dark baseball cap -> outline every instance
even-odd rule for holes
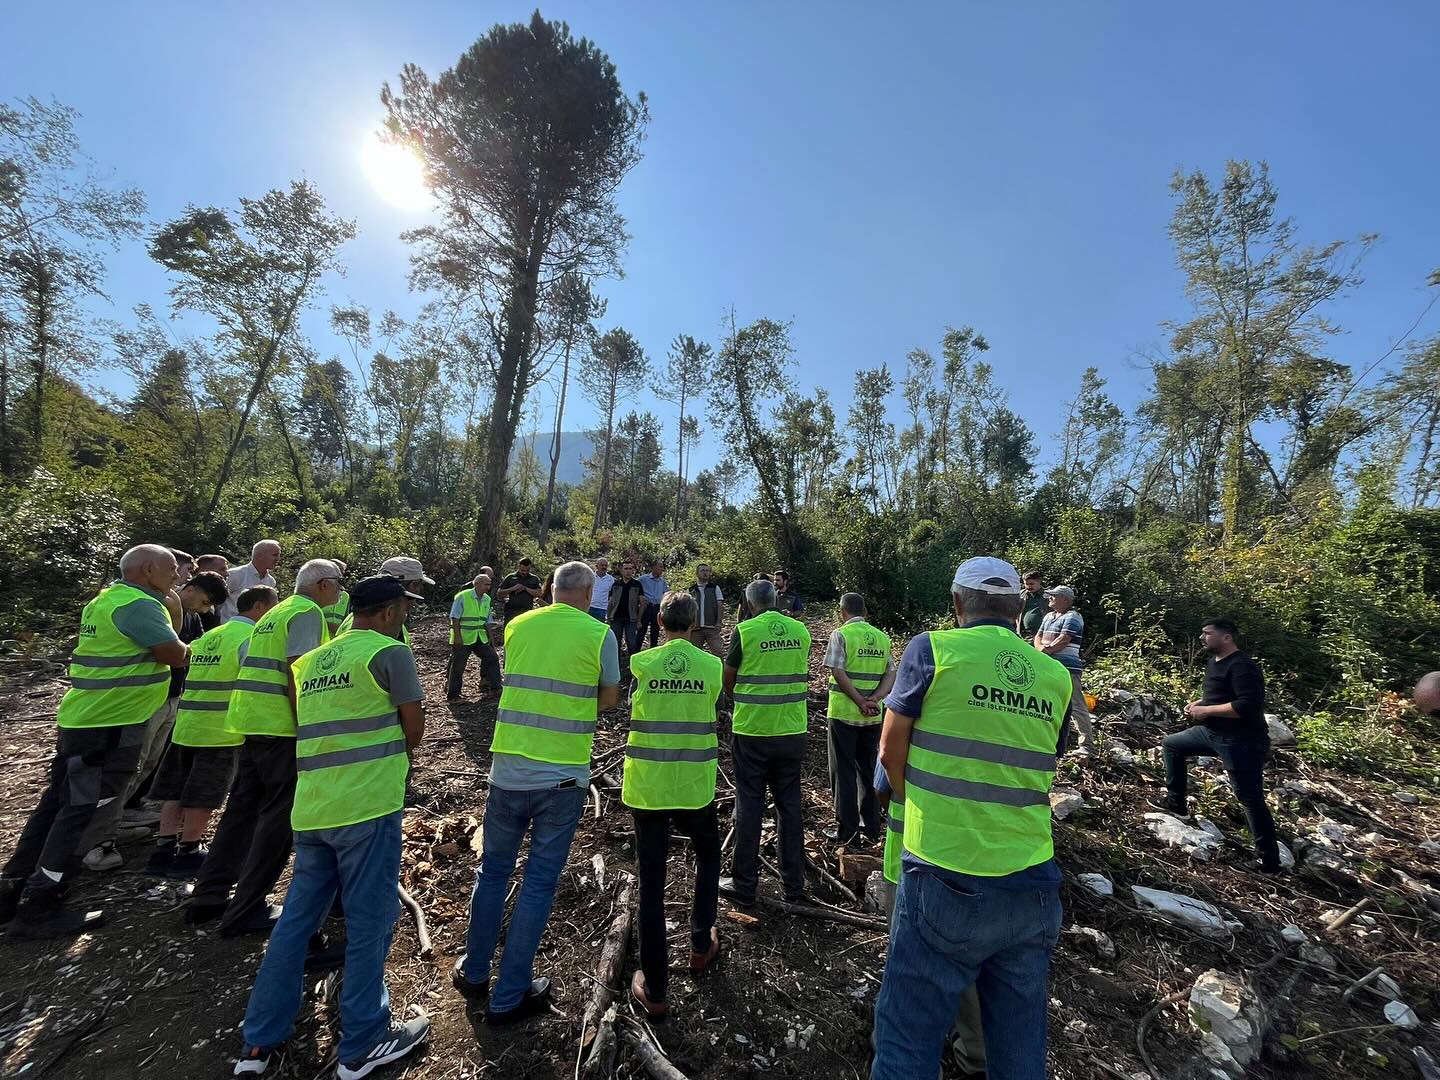
[[[350,589],[351,606],[356,609],[364,609],[382,606],[402,597],[407,597],[418,600],[424,597],[407,590],[399,579],[387,576],[372,576],[362,580]]]

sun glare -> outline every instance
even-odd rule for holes
[[[420,211],[430,206],[433,197],[424,182],[423,167],[418,157],[406,147],[382,141],[378,133],[371,131],[366,134],[361,150],[361,160],[364,171],[376,191],[391,204],[405,211]]]

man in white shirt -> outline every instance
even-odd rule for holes
[[[240,594],[250,588],[261,585],[276,589],[276,581],[271,572],[280,564],[281,546],[277,540],[265,539],[253,545],[250,563],[229,571],[226,578],[230,596],[220,608],[221,622],[225,622],[237,615],[236,602]]]
[[[602,622],[607,622],[610,596],[615,579],[610,573],[608,559],[602,556],[595,560],[594,567],[596,576],[594,588],[588,612],[592,617]]]

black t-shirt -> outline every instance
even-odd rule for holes
[[[183,614],[178,636],[181,641],[188,644],[196,640],[206,632],[201,615],[186,610]],[[183,692],[188,668],[182,667],[171,668],[171,683],[168,698],[178,698]]]
[[[631,619],[631,606],[633,594],[640,593],[643,599],[643,586],[637,578],[629,581],[617,580],[614,587],[618,597],[615,610],[614,621],[618,623],[628,623]]]
[[[1239,717],[1211,717],[1204,721],[1205,726],[1219,733],[1257,738],[1265,735],[1267,730],[1264,718],[1265,700],[1264,676],[1258,664],[1244,652],[1236,651],[1222,660],[1212,656],[1207,662],[1203,689],[1202,704],[1232,704]]]
[[[507,617],[531,610],[534,606],[536,599],[534,595],[521,589],[507,595],[504,601],[504,612]],[[537,589],[542,585],[540,579],[532,574],[512,574],[503,579],[501,583],[502,589],[518,584]]]

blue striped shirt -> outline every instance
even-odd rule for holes
[[[1072,609],[1064,613],[1052,612],[1046,614],[1040,629],[1040,640],[1042,645],[1047,645],[1064,632],[1071,635],[1071,641],[1055,657],[1068,669],[1075,671],[1083,670],[1083,663],[1080,653],[1080,646],[1083,639],[1084,621],[1079,612]]]

